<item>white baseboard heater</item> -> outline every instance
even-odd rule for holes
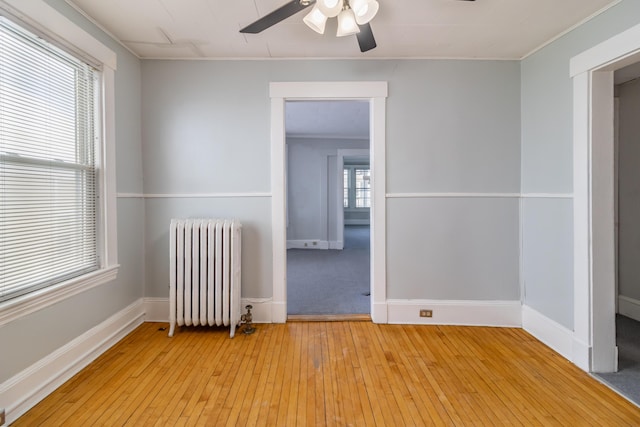
[[[173,336],[176,326],[230,326],[230,337],[234,336],[236,328],[241,319],[241,224],[236,220],[213,219],[172,219],[170,226],[170,292],[169,296],[170,310],[169,314],[170,324],[169,337]]]

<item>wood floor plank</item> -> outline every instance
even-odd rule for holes
[[[260,325],[254,335],[239,334],[231,340],[225,328],[180,328],[172,339],[157,330],[160,325],[146,322],[16,421],[15,426],[75,426],[96,425],[125,426],[210,425],[285,426],[344,425],[369,426],[419,425],[455,426],[462,425],[564,426],[571,425],[622,426],[640,425],[640,409],[588,375],[520,329],[440,326],[378,325],[366,322],[293,322],[288,324]]]
[[[256,412],[253,407],[249,417],[249,425],[267,426],[268,417],[273,401],[279,398],[274,392],[278,367],[280,363],[280,356],[282,353],[282,343],[287,332],[285,328],[278,328],[274,336],[270,341],[270,347],[273,347],[273,353],[269,363],[267,376],[264,379],[264,386],[257,391],[260,395],[260,406]]]
[[[383,397],[376,381],[377,377],[370,349],[367,341],[362,332],[363,328],[360,324],[352,323],[351,325],[352,338],[357,350],[358,360],[362,376],[367,392],[367,397],[371,403],[372,414],[376,425],[385,425],[385,417],[392,422],[393,418],[389,409],[387,402]]]

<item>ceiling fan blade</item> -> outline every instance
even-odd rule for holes
[[[306,2],[298,0],[292,0],[279,8],[266,15],[249,25],[241,29],[239,33],[244,33],[257,34],[270,27],[309,7],[315,1]]]
[[[370,24],[366,23],[367,24],[359,25],[360,32],[356,34],[358,42],[361,52],[365,52],[375,48],[377,45],[374,37],[372,31]]]

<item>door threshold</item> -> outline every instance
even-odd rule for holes
[[[314,314],[310,315],[287,315],[287,321],[294,322],[319,322],[356,321],[371,321],[371,316],[368,314],[325,314],[327,315],[319,314]]]

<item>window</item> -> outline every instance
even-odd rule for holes
[[[370,208],[371,201],[370,172],[369,166],[361,165],[344,165],[344,208],[353,209],[357,209]]]
[[[15,9],[7,10],[0,6],[0,325],[90,288],[114,280],[118,272],[115,209],[114,80],[117,59],[114,53],[44,2],[14,2],[18,11],[42,37],[65,41],[65,47],[86,59],[81,60],[16,24]]]
[[[370,173],[369,169],[361,169],[355,168],[355,208],[370,208]]]
[[[11,300],[24,295],[95,271],[100,268],[98,182],[96,147],[99,141],[98,127],[99,72],[91,66],[18,26],[4,17],[0,17],[0,302]]]

